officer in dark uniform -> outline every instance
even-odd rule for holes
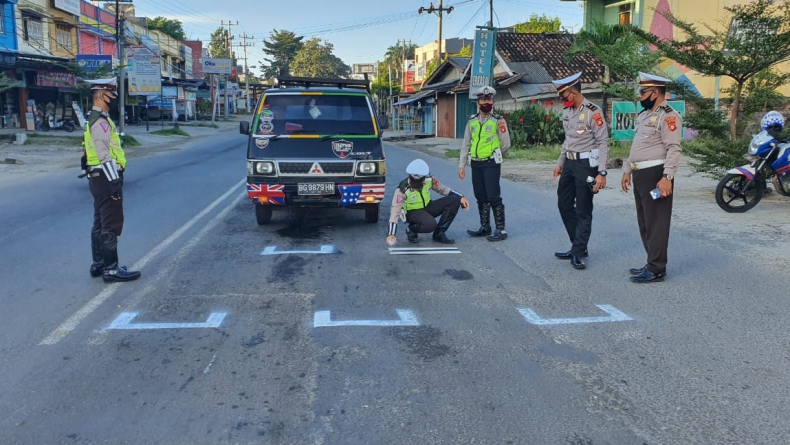
[[[94,199],[94,222],[91,234],[91,239],[93,262],[90,269],[91,276],[95,277],[102,276],[104,282],[122,282],[136,280],[141,276],[140,271],[129,271],[124,267],[119,266],[117,248],[118,238],[121,234],[124,220],[122,201],[123,172],[126,165],[126,159],[116,127],[108,113],[116,103],[116,78],[89,81],[91,84],[93,104],[85,128],[84,139],[86,163],[86,170],[88,174],[90,189]]]
[[[665,102],[666,85],[670,80],[662,77],[640,72],[639,84],[640,90],[640,104],[643,108],[636,120],[634,137],[629,157],[624,164],[624,172],[621,182],[622,189],[627,193],[633,179],[633,185],[638,225],[644,248],[647,254],[647,263],[642,267],[630,269],[631,281],[637,283],[646,283],[664,281],[668,256],[668,244],[672,211],[674,179],[679,167],[682,148],[681,143],[682,116]]]
[[[607,165],[609,148],[608,143],[608,133],[603,110],[584,98],[581,92],[580,73],[553,82],[563,102],[564,107],[562,120],[565,132],[565,139],[560,157],[553,172],[554,180],[559,177],[558,192],[558,207],[563,223],[572,245],[571,251],[556,252],[555,256],[560,259],[569,260],[574,269],[586,269],[584,258],[588,256],[587,246],[591,232],[593,205],[593,195],[606,186]]]
[[[493,102],[496,90],[489,86],[484,86],[477,92],[477,105],[479,112],[471,116],[466,128],[460,152],[459,169],[459,179],[465,179],[465,169],[468,159],[471,166],[474,195],[477,201],[480,218],[480,227],[476,230],[467,230],[468,234],[473,237],[485,236],[490,241],[499,241],[507,239],[505,228],[505,208],[502,202],[500,186],[501,163],[506,152],[511,146],[510,137],[506,121],[503,117],[493,113]],[[492,234],[490,224],[490,210],[493,210],[496,230]]]
[[[414,243],[419,242],[418,233],[428,233],[433,232],[433,241],[445,244],[453,244],[454,240],[447,237],[446,233],[453,221],[460,207],[468,210],[469,202],[463,195],[440,183],[437,179],[430,176],[429,167],[427,163],[421,159],[416,159],[408,165],[406,171],[409,176],[399,184],[393,196],[392,201],[387,241],[387,245],[391,247],[396,244],[396,235],[398,219],[404,219],[407,223],[406,231],[409,242]],[[431,195],[432,190],[444,196],[440,199],[432,200]],[[441,216],[437,224],[435,218]]]

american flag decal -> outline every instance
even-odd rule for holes
[[[264,205],[285,205],[284,185],[280,184],[257,184],[247,183],[247,189],[248,197],[259,202]]]
[[[385,189],[385,184],[342,184],[337,187],[341,194],[340,206],[348,206],[356,204],[373,203],[379,203],[384,199]]]

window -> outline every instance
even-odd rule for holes
[[[260,125],[256,130],[256,134],[328,134],[343,133],[371,135],[375,134],[372,122],[373,118],[367,99],[364,95],[336,95],[304,96],[296,94],[274,94],[266,96],[263,110],[259,117]]]
[[[619,7],[619,25],[630,25],[631,21],[632,3],[621,5]]]
[[[70,50],[72,47],[72,35],[71,30],[69,27],[62,25],[56,25],[56,39],[58,47],[63,49]]]
[[[37,17],[27,16],[23,16],[24,32],[24,40],[31,40],[41,42],[43,41],[43,28],[42,24],[41,19]]]

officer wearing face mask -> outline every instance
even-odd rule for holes
[[[467,230],[468,234],[473,237],[485,237],[490,241],[501,241],[507,238],[505,227],[505,207],[502,201],[500,186],[501,163],[505,154],[511,145],[510,137],[506,122],[503,117],[493,113],[495,89],[489,86],[484,86],[477,92],[477,105],[479,112],[471,117],[466,126],[465,133],[460,152],[459,169],[458,176],[462,181],[465,177],[465,167],[468,160],[471,167],[473,188],[479,211],[480,227],[475,230]],[[490,223],[490,210],[494,211],[495,230],[492,234]]]
[[[633,181],[633,185],[638,225],[643,244],[647,254],[647,262],[644,266],[630,269],[631,281],[637,283],[646,283],[663,281],[666,273],[668,243],[669,237],[673,198],[674,177],[679,167],[682,148],[681,143],[682,116],[665,102],[666,86],[671,80],[662,77],[639,72],[640,103],[643,108],[636,120],[634,137],[628,160],[624,164],[624,171],[621,182],[621,189],[627,193]]]
[[[559,178],[557,194],[559,212],[571,244],[571,250],[555,252],[556,259],[570,260],[571,266],[576,269],[586,269],[585,259],[588,255],[587,246],[591,232],[594,194],[606,186],[608,154],[608,133],[603,110],[584,98],[581,92],[580,72],[572,76],[553,82],[563,102],[564,107],[562,119],[565,135],[562,151],[553,172],[553,179]]]
[[[418,233],[428,233],[433,232],[433,240],[443,244],[453,244],[454,240],[447,237],[446,233],[454,219],[460,207],[468,210],[469,202],[463,195],[440,183],[437,179],[430,176],[428,164],[421,159],[416,159],[408,165],[406,171],[409,176],[399,184],[393,196],[387,241],[387,245],[391,247],[397,243],[396,236],[398,219],[404,219],[407,223],[406,230],[408,241],[412,243],[419,243]],[[436,200],[431,200],[431,190],[445,196]],[[441,216],[437,224],[435,218]]]
[[[121,146],[121,140],[114,123],[109,116],[109,111],[117,107],[116,78],[88,81],[91,85],[93,106],[88,116],[84,136],[85,153],[90,189],[94,199],[94,222],[91,234],[91,241],[93,261],[90,270],[91,277],[102,276],[104,282],[122,282],[136,280],[141,276],[140,271],[129,271],[124,267],[119,266],[117,249],[118,239],[122,233],[124,219],[122,201],[123,174],[126,164],[125,154]]]

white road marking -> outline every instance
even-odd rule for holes
[[[595,305],[600,309],[609,314],[609,316],[591,317],[563,318],[554,318],[544,319],[538,316],[535,312],[528,308],[517,309],[529,324],[542,325],[568,324],[626,321],[634,320],[629,316],[610,305]]]
[[[395,309],[399,316],[399,320],[351,320],[331,321],[331,311],[316,311],[314,315],[314,327],[358,326],[418,326],[420,325],[415,314],[411,310],[403,309]]]
[[[109,330],[141,330],[164,329],[201,328],[216,328],[220,326],[227,314],[226,312],[212,312],[209,316],[206,322],[166,323],[132,323],[132,321],[140,312],[123,312],[106,328]]]
[[[424,251],[445,250],[458,250],[458,247],[388,247],[389,251]]]
[[[208,374],[217,357],[215,353],[213,356],[211,360],[206,367],[203,372],[204,374]]]
[[[330,254],[336,252],[333,245],[321,245],[320,250],[314,251],[301,250],[295,251],[277,251],[275,246],[267,246],[261,254],[262,255],[294,254]]]
[[[454,250],[433,250],[429,251],[390,251],[390,255],[426,255],[447,254],[460,254],[462,251]]]
[[[93,298],[39,343],[39,345],[55,345],[66,336],[72,332],[83,320],[91,314],[116,292],[121,283],[113,283]],[[246,178],[233,186],[203,210],[174,232],[138,261],[130,268],[134,270],[139,270],[143,268],[154,258],[173,243],[202,218],[211,211],[246,182]]]

